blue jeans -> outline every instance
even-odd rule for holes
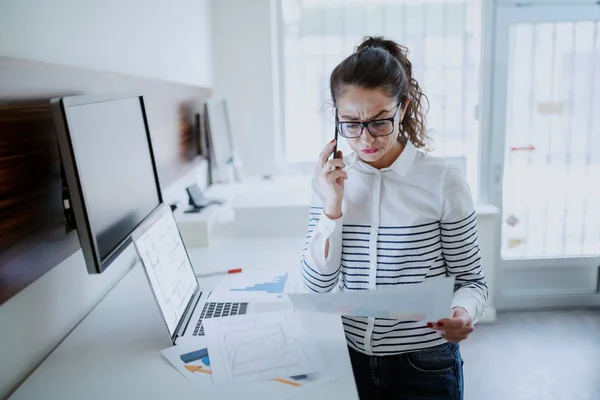
[[[463,363],[460,353],[458,344],[446,343],[432,348],[402,354],[386,356],[369,356],[349,348],[350,356],[356,383],[360,399],[437,400],[463,400]]]

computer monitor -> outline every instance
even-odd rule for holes
[[[234,159],[234,151],[233,140],[229,120],[227,105],[226,100],[211,100],[206,103],[206,117],[210,137],[209,146],[210,151],[209,158],[211,163],[212,179],[216,181],[228,180],[230,174],[229,173],[234,167],[233,163]]]
[[[131,235],[135,228],[154,210],[162,203],[162,197],[152,147],[144,103],[142,96],[95,95],[57,98],[51,101],[55,121],[60,152],[69,193],[70,205],[89,274],[102,273],[131,242]]]

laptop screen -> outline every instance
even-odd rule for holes
[[[198,285],[188,254],[184,245],[175,219],[169,206],[163,203],[158,210],[133,233],[133,240],[136,250],[144,268],[153,292],[165,321],[169,332],[172,337]]]

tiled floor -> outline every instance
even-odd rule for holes
[[[523,312],[500,313],[496,323],[477,325],[475,331],[468,340],[461,344],[462,355],[465,362],[464,368],[465,378],[465,400],[600,400],[600,310],[579,310],[577,311]]]

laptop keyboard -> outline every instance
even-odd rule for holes
[[[203,318],[213,318],[229,316],[246,314],[248,305],[246,302],[241,303],[219,302],[206,302],[204,306],[196,326],[193,333],[193,336],[205,336],[204,329],[202,322]]]

